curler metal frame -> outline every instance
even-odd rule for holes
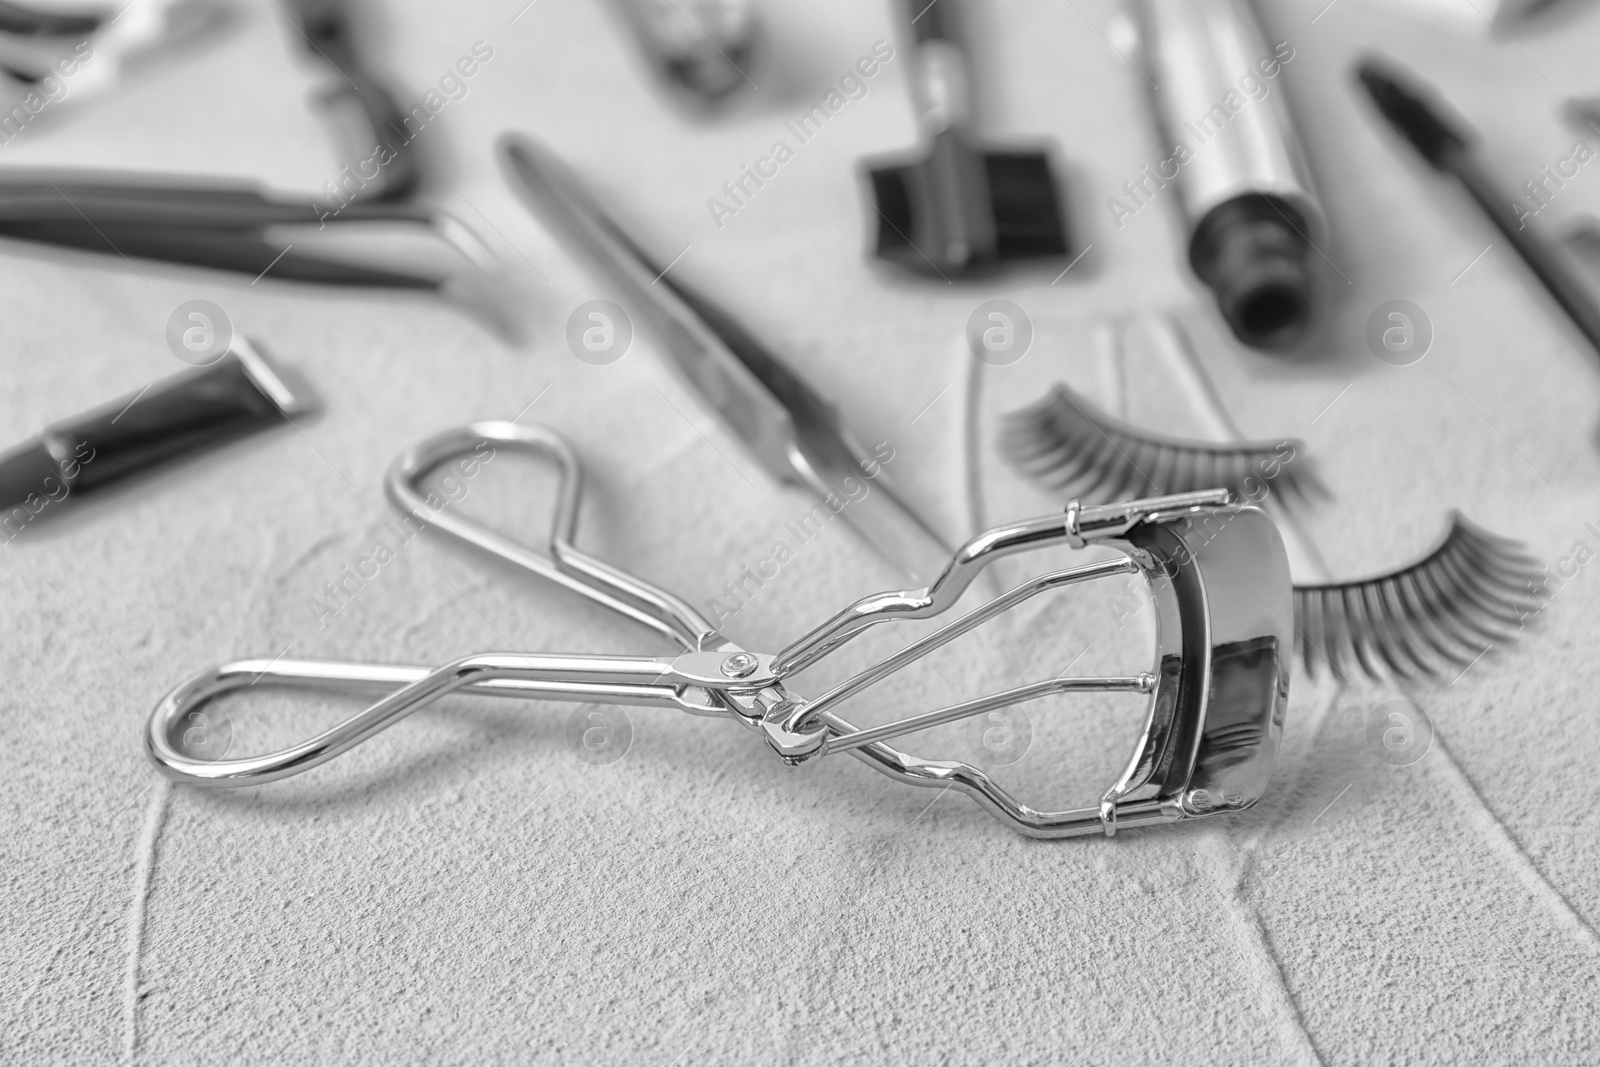
[[[571,448],[553,429],[485,421],[433,436],[400,455],[386,475],[386,494],[400,510],[505,561],[573,590],[679,642],[683,654],[657,657],[496,653],[470,656],[437,668],[314,661],[243,660],[205,670],[174,688],[154,707],[145,732],[145,750],[160,772],[178,782],[215,787],[259,785],[315,768],[447,693],[663,708],[733,719],[760,733],[780,758],[791,765],[843,751],[907,785],[958,788],[1019,834],[1054,838],[1172,822],[1251,807],[1265,790],[1279,742],[1287,700],[1293,607],[1287,561],[1277,529],[1259,508],[1231,503],[1222,489],[1067,511],[991,529],[965,543],[930,587],[864,597],[774,655],[745,650],[721,634],[685,600],[582,552],[574,545],[581,468]],[[1047,679],[870,728],[856,728],[834,707],[965,632],[1040,593],[1097,578],[1133,573],[1149,581],[1157,613],[1157,649],[1152,671],[1129,677]],[[1148,694],[1144,725],[1126,769],[1094,809],[1045,812],[1018,802],[981,769],[965,763],[919,759],[887,744],[902,735],[1050,694],[1085,691]],[[429,469],[485,445],[522,448],[552,460],[562,476],[547,557],[453,512],[427,512],[415,484]],[[180,735],[190,713],[224,693],[255,684],[386,694],[373,705],[316,737],[275,753],[211,761],[195,759],[181,751]],[[896,619],[929,619],[950,611],[983,567],[1006,556],[1057,545],[1082,548],[1092,543],[1117,548],[1122,557],[1036,576],[810,701],[789,691],[784,680],[827,656],[868,628]]]

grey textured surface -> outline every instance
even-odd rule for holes
[[[594,0],[491,4],[385,6],[374,51],[398,82],[419,94],[478,39],[496,56],[423,135],[442,200],[476,224],[524,276],[534,340],[514,351],[454,311],[425,302],[317,292],[5,247],[1,419],[8,440],[178,369],[161,338],[172,307],[205,296],[321,392],[321,418],[220,451],[33,528],[0,549],[0,702],[8,741],[0,750],[0,1058],[16,1063],[419,1062],[1580,1062],[1600,1044],[1600,909],[1593,643],[1600,588],[1589,568],[1562,588],[1524,641],[1452,682],[1410,689],[1439,731],[1422,762],[1394,769],[1366,750],[1367,713],[1394,690],[1297,677],[1275,786],[1253,812],[1188,828],[1046,844],[1017,839],[965,800],[897,787],[850,760],[788,770],[732,725],[636,711],[634,747],[620,763],[591,768],[565,747],[565,708],[456,700],[427,711],[307,777],[226,796],[167,787],[142,760],[138,732],[157,697],[201,665],[255,653],[432,664],[483,649],[666,652],[652,637],[592,606],[424,535],[321,629],[305,601],[368,546],[389,514],[379,483],[390,457],[423,434],[476,418],[542,418],[571,435],[590,469],[582,544],[699,602],[764,553],[808,502],[769,484],[666,369],[646,336],[610,368],[580,364],[561,341],[567,312],[603,292],[513,201],[493,168],[491,140],[508,127],[542,137],[567,156],[658,252],[748,321],[836,400],[862,437],[893,441],[899,480],[954,539],[980,510],[996,522],[1052,506],[995,463],[992,420],[1061,377],[1142,424],[1209,437],[1217,421],[1181,376],[1135,346],[1121,370],[1096,362],[1093,316],[1168,307],[1204,324],[1210,313],[1180,267],[1171,202],[1113,227],[1103,201],[1155,154],[1136,74],[1108,44],[1114,5],[995,2],[980,23],[995,135],[1059,140],[1092,253],[1056,286],[1046,273],[973,288],[910,285],[865,264],[857,160],[912,141],[903,65],[895,62],[720,230],[703,203],[892,24],[881,4],[767,5],[774,56],[748,106],[723,121],[693,121],[663,102]],[[1385,47],[1437,81],[1493,142],[1514,185],[1571,148],[1554,110],[1562,94],[1591,91],[1600,15],[1556,22],[1509,45],[1448,38],[1355,5],[1266,4],[1273,35],[1297,49],[1286,75],[1334,225],[1329,351],[1294,367],[1208,341],[1201,360],[1243,433],[1305,437],[1336,499],[1297,521],[1301,576],[1359,576],[1414,556],[1456,507],[1555,561],[1600,517],[1596,364],[1465,205],[1379,134],[1345,73],[1358,48]],[[315,189],[336,167],[287,23],[261,2],[210,50],[152,73],[123,96],[0,145],[0,164],[76,162],[253,175],[280,188]],[[1102,590],[1060,598],[968,641],[883,693],[872,720],[1012,679],[1137,665],[1147,634],[1115,625]],[[894,573],[831,527],[725,627],[748,646],[773,649]],[[1136,726],[1133,706],[1110,700],[1038,710],[1035,750],[1010,772],[1034,796],[1094,797]],[[959,337],[972,306],[1001,293],[1030,310],[1038,335],[1026,360],[976,375]],[[1396,296],[1421,303],[1438,332],[1432,353],[1411,369],[1378,365],[1360,340],[1370,309]],[[461,506],[510,530],[537,530],[547,478],[510,461],[485,471]],[[349,706],[264,695],[230,709],[238,752],[301,737]],[[1600,208],[1589,167],[1545,216]],[[977,412],[981,506],[967,498],[967,408]],[[960,755],[953,728],[926,747]]]

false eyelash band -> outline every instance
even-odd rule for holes
[[[1448,532],[1431,552],[1410,565],[1362,581],[1294,586],[1294,612],[1298,647],[1309,672],[1315,675],[1319,661],[1341,678],[1347,660],[1369,677],[1379,678],[1387,671],[1404,678],[1439,674],[1448,664],[1464,670],[1492,648],[1509,642],[1542,607],[1542,568],[1517,541],[1490,533],[1455,511]]]
[[[1045,397],[1028,407],[1004,416],[998,447],[1005,460],[1026,477],[1045,488],[1094,503],[1121,500],[1152,493],[1165,494],[1224,487],[1248,502],[1259,503],[1276,487],[1286,505],[1328,495],[1303,456],[1303,444],[1297,440],[1221,444],[1194,441],[1148,432],[1106,414],[1062,383],[1056,383]]]

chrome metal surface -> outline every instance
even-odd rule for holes
[[[776,671],[781,675],[804,669],[870,626],[891,619],[925,619],[951,608],[984,567],[997,559],[1023,551],[1061,542],[1065,524],[1061,515],[1050,515],[985,531],[960,548],[931,587],[908,591],[884,592],[863,598],[786,648],[777,657]],[[1126,573],[1126,565],[1115,564],[1105,574]]]
[[[1269,196],[1293,207],[1307,224],[1309,240],[1320,245],[1327,227],[1295,129],[1283,87],[1263,79],[1262,62],[1277,62],[1245,0],[1142,0],[1134,5],[1140,29],[1140,63],[1154,87],[1152,97],[1165,151],[1173,154],[1180,143],[1189,149],[1170,172],[1160,170],[1160,185],[1179,176],[1178,193],[1192,227],[1216,207],[1241,196]],[[1266,87],[1260,97],[1241,97],[1241,78]]]
[[[230,344],[230,350],[238,359],[257,388],[273,402],[284,415],[290,417],[305,414],[315,409],[315,402],[302,391],[298,393],[289,386],[266,358],[257,351],[249,339],[242,334],[234,334]]]
[[[487,695],[514,695],[529,699],[591,701],[695,710],[679,699],[691,688],[673,674],[671,659],[505,654],[492,654],[465,658],[439,668],[380,668],[357,664],[281,662],[255,672],[256,662],[225,665],[195,676],[168,694],[151,717],[146,738],[147,750],[169,777],[201,786],[257,785],[287,777],[316,766],[348,750],[421,707],[459,689]],[[333,682],[341,689],[363,689],[403,680],[389,695],[328,731],[281,751],[252,757],[209,761],[188,759],[173,740],[187,722],[187,713],[205,701],[233,689],[257,684],[263,678],[279,684],[316,685]]]
[[[1292,605],[1286,556],[1273,523],[1255,507],[1229,503],[1224,489],[1065,512],[990,530],[965,544],[929,588],[867,596],[774,656],[738,648],[677,596],[584,554],[573,545],[582,472],[570,447],[552,429],[489,421],[437,434],[399,456],[385,482],[390,501],[417,521],[592,599],[682,644],[684,653],[657,657],[492,653],[471,656],[437,667],[248,660],[207,669],[174,688],[153,710],[145,734],[146,751],[163,775],[203,786],[242,786],[282,779],[325,762],[450,693],[562,702],[596,701],[730,718],[762,734],[776,755],[790,764],[844,751],[901,783],[958,788],[1014,830],[1034,837],[1063,837],[1202,816],[1251,806],[1265,788],[1280,737],[1287,694]],[[862,730],[837,713],[836,706],[984,622],[1045,591],[1097,578],[1137,573],[1149,582],[1157,611],[1157,653],[1152,671],[1128,677],[1058,678],[1037,681]],[[924,760],[889,746],[888,740],[1025,701],[1069,692],[1120,692],[1150,697],[1144,726],[1127,768],[1096,809],[1044,812],[1017,801],[982,770],[966,763]],[[524,448],[553,462],[561,475],[547,556],[442,508],[432,508],[417,484],[433,467],[495,446]],[[210,699],[258,684],[383,694],[374,704],[329,730],[276,753],[222,760],[194,759],[181,749],[189,716]],[[899,619],[932,617],[950,609],[984,566],[999,558],[1036,548],[1094,543],[1118,548],[1124,557],[1034,577],[810,701],[786,689],[785,677],[816,662],[870,626]]]
[[[411,447],[392,463],[385,477],[386,494],[397,509],[504,561],[588,597],[680,642],[688,650],[720,649],[723,640],[712,625],[684,600],[581,552],[573,543],[583,476],[577,458],[563,438],[543,425],[487,421],[441,432]],[[472,452],[481,445],[510,445],[545,457],[555,463],[559,474],[559,488],[551,526],[548,556],[504,537],[449,509],[433,509],[416,487],[416,480],[448,459]]]
[[[813,717],[928,654],[964,633],[1042,592],[1092,579],[1136,572],[1137,567],[1127,560],[1114,560],[1074,570],[1052,573],[1031,580],[994,599],[934,633],[914,642],[865,671],[839,684],[807,705],[807,717]],[[868,626],[901,618],[926,617],[905,613],[896,615],[883,613],[881,609],[888,606],[892,612],[895,601],[879,597],[860,602],[871,615],[862,614],[853,607],[812,633],[830,632],[838,636],[823,647],[829,652]],[[936,592],[919,600],[924,603],[936,603],[941,599],[954,600],[947,595],[943,598]],[[823,653],[814,653],[811,661]],[[787,652],[778,657],[779,664]]]
[[[500,152],[516,187],[565,240],[578,247],[617,290],[626,307],[648,323],[690,384],[776,480],[810,490],[823,501],[849,501],[848,506],[829,506],[829,515],[838,514],[867,542],[916,582],[930,581],[951,553],[941,537],[900,496],[884,468],[882,455],[859,444],[842,425],[833,406],[725,312],[670,277],[656,265],[588,193],[580,179],[549,151],[527,138],[508,135],[501,139]]]
[[[945,708],[874,727],[837,735],[826,746],[826,752],[846,751],[997,709],[1055,694],[1070,692],[1150,692],[1154,686],[1154,676],[1147,673],[1134,677],[1112,678],[1060,678],[1039,682],[949,706]]]

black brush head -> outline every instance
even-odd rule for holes
[[[921,260],[911,245],[912,216],[911,195],[909,189],[908,166],[888,166],[871,170],[871,175],[878,218],[876,255],[915,269]],[[907,262],[908,257],[916,262]]]
[[[1427,99],[1424,91],[1409,83],[1410,79],[1386,60],[1369,55],[1357,65],[1357,76],[1384,117],[1434,166],[1443,169],[1448,156],[1465,148],[1468,142],[1467,134],[1453,125],[1445,115]]]
[[[986,167],[994,218],[998,254],[1001,260],[1062,256],[1067,253],[1067,232],[1057,184],[1048,155],[1042,152],[986,153]]]
[[[972,148],[963,141],[939,142],[930,154],[910,161],[872,166],[870,173],[877,213],[876,255],[905,269],[930,276],[983,276],[1010,262],[1065,255],[1069,244],[1059,187],[1048,154],[1041,152],[990,152]],[[982,241],[963,240],[952,249],[945,242],[953,231],[968,239],[982,234]]]

